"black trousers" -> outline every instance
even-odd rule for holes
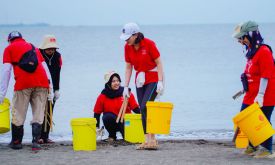
[[[124,122],[122,123],[116,123],[116,121],[117,115],[116,115],[112,113],[108,112],[109,113],[104,113],[102,119],[105,127],[109,134],[109,137],[115,139],[115,141],[117,137],[116,136],[116,132],[120,132],[122,135],[124,140]]]
[[[47,116],[45,114],[43,124],[42,123],[41,135],[41,139],[45,140],[44,141],[48,139],[49,139],[50,123],[50,116],[48,115]],[[49,101],[47,101],[47,105],[48,103],[47,108],[48,106],[47,110],[47,114],[49,114],[50,114],[50,106]],[[52,108],[52,112],[53,114],[54,104],[55,106],[55,101],[53,101]],[[46,117],[47,117],[47,124],[46,121]],[[46,126],[46,131],[45,129]]]
[[[156,89],[157,85],[157,83],[150,83],[140,88],[136,88],[137,95],[139,106],[140,104],[140,109],[142,117],[142,122],[144,133],[144,134],[148,133],[146,132],[146,128],[147,110],[146,105],[147,101],[154,101],[157,95]]]

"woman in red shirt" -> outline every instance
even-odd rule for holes
[[[151,39],[145,38],[143,34],[139,30],[139,26],[135,23],[129,23],[124,26],[120,38],[126,42],[125,47],[125,55],[126,67],[125,80],[124,97],[129,97],[127,92],[133,68],[135,69],[136,73],[135,79],[137,95],[140,108],[142,116],[142,120],[145,137],[146,141],[140,145],[137,149],[157,149],[158,145],[154,134],[150,134],[146,132],[146,113],[147,115],[146,102],[149,101],[154,101],[157,95],[158,94],[162,94],[164,90],[163,81],[163,68],[162,63],[160,58],[160,54],[155,44]]]
[[[124,123],[116,123],[116,119],[119,113],[121,107],[124,100],[123,95],[123,90],[124,88],[120,86],[121,82],[120,76],[115,72],[113,71],[107,73],[104,77],[105,81],[105,87],[102,91],[100,95],[98,97],[94,107],[94,117],[95,117],[97,121],[97,126],[96,124],[97,129],[99,128],[100,124],[100,116],[102,112],[104,114],[103,115],[102,119],[105,127],[109,134],[109,138],[106,140],[110,142],[116,140],[116,132],[119,131],[122,135],[124,139]],[[131,110],[135,112],[136,113],[140,113],[140,110],[138,105],[133,94],[132,94],[129,89],[129,94],[130,96],[128,101],[128,105],[125,113],[131,113]]]
[[[263,39],[258,29],[258,24],[252,21],[248,21],[236,27],[233,37],[237,38],[240,43],[246,47],[246,53],[247,63],[244,72],[241,77],[243,84],[245,94],[242,105],[241,110],[243,110],[247,107],[252,104],[257,100],[260,105],[264,105],[261,108],[266,117],[270,122],[271,115],[273,111],[275,103],[275,70],[274,61],[272,53],[272,49],[267,45],[264,44]],[[272,137],[271,137],[261,144],[263,148],[259,153],[258,151],[255,157],[267,157],[272,154]],[[245,154],[251,155],[255,155],[255,152],[260,148],[257,146],[253,146],[250,144],[248,148],[245,150]]]

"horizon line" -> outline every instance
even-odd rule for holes
[[[90,24],[70,25],[65,25],[59,24],[61,25],[56,24],[42,23],[16,23],[12,24],[0,24],[0,27],[28,27],[26,26],[39,27],[37,26],[46,27],[50,26],[55,27],[55,26],[72,27],[86,27],[96,26],[94,27],[103,26],[107,27],[110,26],[121,26],[124,24],[97,24],[99,25],[94,24]],[[237,23],[229,22],[225,22],[209,23],[205,23],[201,22],[203,23],[168,23],[169,24],[162,23],[150,24],[144,23],[146,24],[140,24],[138,25],[147,26],[171,26],[188,25],[218,25],[235,24]],[[259,22],[257,23],[264,24],[274,24],[275,22]]]

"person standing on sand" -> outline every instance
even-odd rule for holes
[[[21,33],[17,31],[13,31],[8,35],[8,39],[9,45],[5,48],[3,56],[3,68],[1,76],[0,93],[0,103],[2,103],[6,94],[8,87],[12,69],[13,67],[15,83],[14,88],[14,93],[12,103],[12,137],[11,141],[9,145],[12,149],[22,149],[22,141],[24,133],[24,124],[29,104],[31,104],[33,117],[31,122],[32,128],[32,150],[36,151],[41,149],[41,147],[38,143],[41,133],[41,125],[43,122],[45,106],[47,100],[52,101],[53,97],[51,77],[47,66],[39,50],[29,43],[24,40]],[[29,65],[26,69],[26,63],[22,63],[26,61]],[[20,64],[24,64],[23,66]]]
[[[42,125],[41,138],[40,137],[39,142],[40,144],[47,143],[53,143],[55,142],[50,139],[49,140],[50,123],[46,121],[51,121],[50,120],[50,115],[47,114],[51,114],[50,110],[52,110],[53,111],[55,103],[59,99],[60,95],[59,91],[60,83],[60,75],[62,63],[62,59],[61,54],[55,49],[59,49],[56,41],[56,37],[53,35],[45,35],[43,41],[40,46],[39,49],[49,69],[52,78],[53,86],[54,97],[53,100],[52,109],[50,109],[50,105],[48,101],[47,102],[48,106],[47,107],[47,111],[45,114],[44,120]],[[47,116],[47,120],[46,119]]]
[[[136,23],[128,23],[124,25],[120,39],[126,42],[124,49],[126,66],[125,77],[125,85],[123,95],[125,97],[129,97],[128,90],[133,68],[135,69],[136,73],[135,79],[137,96],[141,111],[143,128],[145,136],[145,142],[138,146],[137,149],[158,149],[158,144],[154,134],[147,133],[146,128],[146,124],[147,110],[146,105],[147,101],[154,101],[157,95],[158,94],[162,94],[164,90],[163,79],[163,68],[159,52],[155,44],[151,39],[145,38],[139,27]]]
[[[270,122],[271,115],[273,111],[275,103],[275,69],[274,60],[271,47],[265,44],[263,39],[259,31],[257,23],[252,21],[248,21],[238,25],[235,29],[233,36],[235,38],[245,47],[246,51],[245,55],[247,59],[246,66],[244,72],[241,77],[243,83],[245,94],[241,108],[241,111],[256,101],[261,105],[263,105],[261,108],[263,112],[269,121]],[[263,148],[259,150],[259,146],[254,146],[253,147],[251,143],[244,152],[245,154],[250,155],[255,155],[256,158],[268,157],[273,153],[272,148],[272,137],[271,137],[261,144]]]

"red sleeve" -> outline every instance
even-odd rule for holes
[[[103,112],[104,98],[104,97],[101,93],[98,97],[94,106],[94,113],[102,114],[101,113]]]
[[[125,60],[127,63],[131,63],[129,55],[129,49],[128,49],[126,44],[124,49],[125,55]]]
[[[131,110],[132,110],[138,107],[139,106],[136,101],[134,96],[131,92],[129,100],[129,104],[128,104]]]
[[[259,63],[260,73],[262,78],[271,78],[273,69],[274,67],[274,60],[271,52],[265,45],[261,50],[259,59]]]
[[[11,54],[9,47],[8,47],[4,50],[3,59],[3,63],[12,63]]]
[[[62,65],[62,58],[60,54],[59,61],[59,66],[61,69]]]
[[[154,42],[152,42],[150,46],[150,54],[153,59],[154,60],[158,58],[159,56],[160,58],[160,54]]]

